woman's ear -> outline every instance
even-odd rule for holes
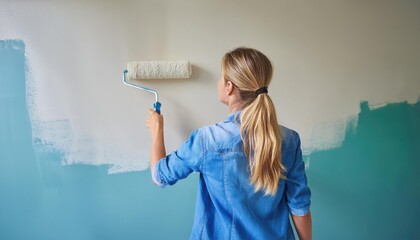
[[[226,91],[226,95],[228,96],[232,94],[233,93],[234,85],[231,81],[227,81],[226,84],[226,88],[225,86]]]

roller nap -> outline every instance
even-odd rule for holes
[[[170,79],[189,78],[191,75],[191,66],[189,61],[142,61],[138,62],[128,62],[127,66],[128,74],[128,79]]]

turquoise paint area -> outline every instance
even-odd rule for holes
[[[33,140],[25,96],[25,44],[18,40],[1,40],[0,45],[0,212],[0,239],[171,239],[188,239],[193,218],[198,177],[195,175],[171,188],[161,189],[152,184],[149,171],[111,175],[107,174],[108,166],[87,166],[83,165],[61,166],[61,153],[53,151],[49,146],[43,146],[37,138]]]
[[[405,102],[392,104],[373,110],[369,109],[367,102],[362,102],[357,127],[348,129],[342,146],[336,149],[311,154],[310,166],[307,173],[310,186],[313,194],[312,201],[313,228],[314,239],[420,239],[419,217],[420,213],[420,157],[420,101],[412,105]]]
[[[18,40],[6,40],[0,43],[0,239],[188,239],[192,224],[198,180],[196,175],[165,189],[161,189],[153,185],[148,171],[111,175],[107,174],[108,166],[61,165],[62,153],[42,144],[40,140],[33,139],[25,96],[25,44]],[[348,129],[342,146],[336,149],[313,153],[307,174],[313,195],[312,208],[314,239],[420,239],[417,217],[420,213],[420,183],[418,179],[420,139],[420,104],[396,103],[372,110],[363,101],[357,127]]]

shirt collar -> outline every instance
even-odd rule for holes
[[[241,121],[240,122],[241,118],[240,120],[241,111],[237,111],[235,112],[234,112],[229,115],[228,116],[225,121],[228,122],[235,122],[240,123]]]

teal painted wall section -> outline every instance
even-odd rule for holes
[[[392,104],[373,110],[369,109],[367,102],[362,102],[356,129],[348,128],[344,142],[340,148],[311,154],[310,166],[307,173],[310,186],[313,194],[312,201],[312,208],[314,235],[314,239],[420,239],[419,219],[420,211],[420,182],[419,178],[420,162],[419,154],[420,146],[420,102],[410,105],[405,102]]]
[[[0,159],[1,163],[0,172],[0,218],[1,224],[0,239],[10,239],[14,236],[8,233],[18,234],[22,236],[28,232],[34,232],[38,231],[38,222],[30,219],[42,211],[39,207],[42,203],[42,196],[39,190],[41,189],[41,181],[32,145],[31,132],[25,98],[25,68],[24,45],[21,41],[0,41]]]
[[[32,140],[31,129],[25,96],[25,45],[21,40],[0,41],[0,201],[0,239],[171,239],[188,239],[193,218],[198,177],[195,175],[171,188],[161,189],[153,185],[148,171],[112,175],[107,174],[108,166],[60,166],[60,152],[54,152],[49,148],[41,145],[39,140]]]
[[[90,166],[80,165],[64,166],[60,164],[61,154],[42,144],[39,140],[33,139],[25,95],[26,71],[25,44],[18,40],[0,41],[0,228],[0,239],[187,239],[192,225],[198,176],[194,175],[172,187],[161,189],[152,185],[149,171],[111,175],[107,174],[108,166]],[[420,213],[419,203],[420,199],[418,178],[420,139],[420,104],[396,103],[372,110],[363,101],[357,127],[348,129],[344,142],[340,148],[313,153],[307,174],[313,195],[312,207],[314,239],[420,239],[417,217]]]

